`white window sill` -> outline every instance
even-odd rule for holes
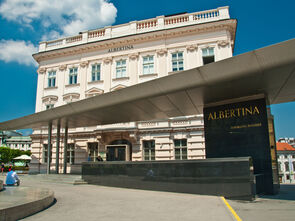
[[[139,78],[150,77],[154,76],[158,76],[158,74],[156,73],[152,73],[150,74],[143,74],[139,75]]]
[[[121,77],[119,78],[114,78],[111,80],[116,81],[125,80],[129,80],[129,77]]]
[[[70,84],[64,86],[66,87],[71,87],[80,86],[80,84],[78,83],[76,84]]]
[[[89,81],[88,84],[92,84],[101,83],[105,82],[102,80],[98,80],[96,81]]]
[[[44,90],[57,89],[57,86],[53,87],[48,87],[44,88]]]

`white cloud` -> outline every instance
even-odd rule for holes
[[[37,66],[37,64],[32,57],[32,54],[37,52],[37,48],[30,42],[21,41],[7,40],[0,40],[0,60],[2,60],[6,62],[10,62],[14,61],[20,64],[23,64],[28,66],[32,65]]]
[[[25,26],[29,26],[33,27],[33,22],[40,22],[44,28],[44,31],[47,31],[42,38],[47,39],[57,36],[57,33],[62,36],[75,35],[82,31],[99,28],[114,23],[116,18],[117,10],[115,6],[107,0],[88,0],[84,1],[80,0],[17,0],[5,0],[0,6],[0,15],[7,20],[19,23]]]

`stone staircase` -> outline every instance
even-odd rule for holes
[[[40,182],[44,182],[59,183],[70,184],[75,185],[79,185],[88,184],[82,179],[81,175],[63,174],[38,174],[34,175],[28,174],[30,175],[25,175],[20,177],[21,179],[23,178],[28,180],[32,180],[33,179]]]

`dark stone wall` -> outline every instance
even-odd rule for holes
[[[257,178],[257,193],[263,192],[267,194],[274,194],[271,158],[270,150],[269,135],[266,104],[265,99],[258,99],[249,101],[242,102],[212,107],[204,108],[205,143],[206,149],[206,158],[231,157],[244,157],[249,156],[253,158],[254,173]]]
[[[251,165],[250,157],[244,158],[231,158],[217,159],[195,160],[173,161],[153,161],[131,162],[86,162],[82,164],[82,178],[90,184],[94,184],[108,186],[141,189],[174,192],[224,196],[230,198],[244,199],[251,200],[255,194],[253,185],[253,173],[250,169]]]

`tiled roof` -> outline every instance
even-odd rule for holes
[[[291,146],[291,145],[287,143],[277,142],[276,145],[277,151],[295,151],[295,148]]]

